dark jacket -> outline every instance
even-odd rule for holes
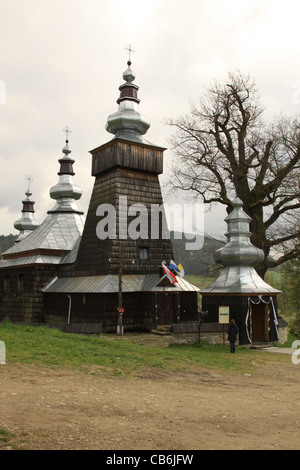
[[[230,323],[227,330],[228,334],[228,340],[231,341],[236,341],[238,333],[239,333],[239,329],[236,324],[234,324]]]

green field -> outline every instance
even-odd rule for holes
[[[179,371],[191,366],[195,366],[225,370],[237,371],[245,373],[257,368],[261,363],[276,360],[283,360],[276,355],[276,359],[272,355],[249,349],[245,347],[238,347],[235,355],[230,354],[228,347],[219,345],[214,346],[202,344],[188,345],[172,345],[168,347],[154,347],[141,344],[137,344],[130,340],[130,335],[124,340],[115,335],[103,335],[99,337],[92,337],[76,334],[64,333],[59,330],[41,326],[37,327],[22,325],[15,325],[7,321],[0,323],[0,340],[4,341],[6,346],[6,363],[23,363],[62,368],[88,370],[95,366],[100,367],[103,372],[111,375],[127,375],[149,370],[155,371]]]

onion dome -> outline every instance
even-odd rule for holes
[[[22,202],[23,206],[22,213],[22,217],[15,222],[14,225],[15,228],[20,231],[20,233],[15,241],[16,243],[19,242],[29,234],[36,228],[39,226],[39,222],[35,219],[34,215],[35,209],[34,211],[34,206],[35,202],[31,198],[32,194],[29,187],[25,194],[26,198]]]
[[[214,260],[219,264],[226,266],[235,266],[239,265],[244,266],[254,266],[260,263],[264,260],[264,255],[263,251],[254,246],[250,241],[251,233],[249,230],[249,225],[252,219],[243,211],[242,207],[243,203],[239,198],[235,198],[233,202],[232,201],[233,208],[232,212],[225,218],[228,228],[226,235],[228,241],[225,246],[214,253]]]
[[[218,250],[214,254],[214,260],[224,267],[216,280],[210,285],[201,291],[202,295],[229,295],[233,294],[246,295],[270,295],[279,293],[280,292],[266,283],[257,273],[254,266],[260,263],[264,260],[264,255],[263,251],[255,247],[250,241],[251,233],[249,230],[249,226],[251,219],[242,209],[242,201],[236,197],[232,203],[233,209],[226,219],[228,230],[226,234],[227,242],[224,247]]]
[[[140,101],[137,94],[139,87],[133,83],[135,76],[131,68],[131,62],[130,59],[127,63],[128,67],[123,74],[123,78],[126,82],[119,87],[120,95],[117,101],[119,107],[117,112],[108,116],[106,126],[106,130],[111,133],[117,138],[143,143],[143,139],[141,136],[147,132],[150,126],[150,121],[139,113],[139,105]]]
[[[69,147],[69,142],[67,138],[66,145],[62,150],[64,157],[58,160],[60,164],[59,179],[58,183],[50,189],[50,197],[55,200],[56,200],[56,204],[52,210],[47,213],[62,212],[74,212],[82,214],[79,210],[75,202],[77,200],[81,198],[82,194],[81,188],[77,186],[74,182],[73,177],[75,175],[73,168],[74,160],[69,157],[71,151]]]

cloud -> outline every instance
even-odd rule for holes
[[[6,104],[0,104],[0,159],[1,171],[0,206],[2,212],[0,233],[10,233],[17,218],[26,187],[25,176],[30,173],[33,177],[32,190],[39,222],[52,205],[48,189],[57,182],[58,161],[64,142],[63,128],[68,125],[72,130],[70,145],[75,163],[75,181],[83,190],[83,196],[77,205],[86,212],[92,187],[90,150],[110,140],[112,136],[105,131],[106,117],[117,110],[118,89],[128,58],[125,48],[130,43],[135,50],[132,59],[141,101],[140,111],[152,121],[147,136],[151,142],[167,147],[171,129],[162,124],[166,118],[183,114],[189,111],[191,101],[197,101],[206,87],[214,78],[223,79],[229,71],[238,68],[245,73],[250,73],[261,88],[262,99],[269,117],[282,112],[293,114],[299,112],[299,104],[294,98],[296,91],[293,84],[300,80],[299,51],[300,47],[298,23],[300,9],[299,0],[288,0],[284,3],[273,0],[249,0],[245,2],[234,0],[188,0],[184,3],[178,0],[133,0],[129,3],[124,1],[80,0],[12,0],[1,5],[0,31],[1,57],[0,79],[6,85]],[[172,151],[166,150],[164,181],[168,175],[168,165],[172,159]]]

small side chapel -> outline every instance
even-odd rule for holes
[[[165,149],[148,141],[144,137],[150,126],[150,121],[139,112],[138,86],[134,82],[135,77],[129,60],[123,76],[124,82],[119,88],[118,110],[107,117],[106,130],[114,136],[111,140],[90,151],[92,158],[92,175],[95,180],[86,219],[76,203],[81,198],[81,190],[74,182],[73,161],[67,138],[60,164],[59,181],[50,191],[50,196],[56,203],[42,223],[23,233],[20,241],[3,254],[3,258],[0,262],[0,320],[8,316],[12,321],[54,324],[102,324],[102,331],[115,333],[120,317],[122,307],[122,325],[126,331],[149,331],[158,326],[196,320],[198,315],[197,296],[199,289],[178,276],[172,284],[162,270],[162,261],[168,264],[173,257],[171,241],[164,232],[165,216],[159,178],[163,171],[163,153]],[[127,209],[143,205],[150,215],[152,206],[159,207],[160,221],[157,236],[151,239],[151,219],[147,221],[148,231],[137,238],[126,236],[133,215]],[[105,215],[103,207],[114,207],[117,222],[114,236],[100,237],[97,228]],[[26,205],[33,210],[33,204]]]
[[[226,307],[229,313],[229,320],[234,319],[239,329],[239,344],[265,343],[279,340],[279,334],[277,310],[277,295],[281,292],[265,282],[255,270],[255,266],[263,261],[264,257],[263,251],[254,246],[250,241],[251,233],[249,227],[251,219],[244,211],[242,207],[242,201],[236,197],[232,203],[234,209],[225,219],[228,228],[226,233],[227,243],[213,254],[216,263],[222,266],[222,271],[216,280],[206,288],[201,290],[202,300],[202,309],[208,312],[208,316],[205,322],[219,324],[219,308]]]

